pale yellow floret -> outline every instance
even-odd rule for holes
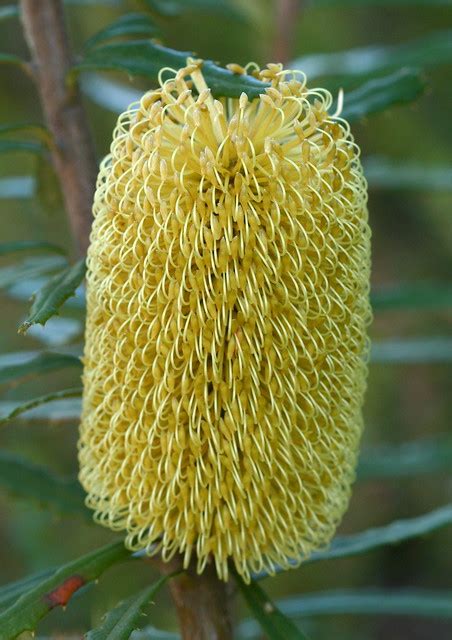
[[[307,89],[304,77],[272,64],[262,71],[231,65],[232,72],[251,73],[272,85],[252,102],[247,97],[214,99],[203,77],[201,61],[191,61],[164,81],[119,117],[109,155],[102,161],[94,204],[94,221],[88,258],[86,345],[84,359],[84,393],[80,443],[80,478],[97,521],[113,529],[127,531],[126,546],[161,554],[165,560],[180,552],[187,564],[195,558],[199,572],[212,560],[221,578],[227,580],[229,560],[246,581],[255,572],[303,560],[315,549],[328,544],[348,504],[362,425],[361,409],[366,377],[370,236],[367,220],[367,192],[357,149],[346,122],[328,114],[333,99],[324,89]]]

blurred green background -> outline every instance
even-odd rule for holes
[[[415,292],[409,305],[382,303],[376,310],[371,333],[375,346],[365,410],[366,428],[363,439],[364,463],[378,462],[382,445],[390,448],[395,461],[387,479],[364,468],[339,533],[356,532],[425,513],[451,501],[452,483],[448,468],[451,462],[452,300],[452,128],[449,121],[452,105],[452,50],[449,58],[423,72],[427,91],[413,104],[398,106],[354,123],[353,130],[369,172],[369,207],[373,238],[372,288],[376,295],[405,286],[421,286],[424,297]],[[289,52],[291,58],[385,44],[397,45],[452,26],[452,7],[446,2],[315,2],[300,2]],[[308,565],[266,580],[264,586],[275,599],[325,589],[382,587],[395,588],[452,589],[452,556],[448,528],[397,546],[386,546],[365,555]],[[69,559],[116,538],[113,534],[75,515],[64,517],[0,490],[0,580],[1,584]],[[232,4],[241,17],[222,9],[207,10],[201,1],[172,18],[157,18],[165,44],[223,63],[256,61],[260,65],[272,60],[276,36],[276,5],[269,0],[238,0]],[[37,153],[0,153],[1,241],[46,240],[70,249],[72,245],[54,175]],[[37,417],[15,421],[0,428],[0,447],[43,465],[63,476],[76,474],[77,424],[68,401],[62,414],[50,420]],[[452,638],[452,620],[403,616],[342,614],[304,619],[303,627],[314,639],[411,640]],[[39,626],[41,636],[79,637],[121,596],[155,578],[154,570],[148,563],[133,563],[111,569],[99,583],[75,597],[66,611],[56,610]],[[82,315],[75,299],[46,327],[22,336],[15,333],[28,308],[24,301],[39,283],[23,278],[1,298],[0,352],[33,351],[46,346],[60,351],[81,344]],[[126,105],[129,90],[138,91],[150,87],[144,79],[128,79],[123,73],[85,76],[85,98],[99,158],[106,154],[117,115],[117,103]],[[19,70],[6,65],[0,68],[0,122],[43,122],[36,92],[29,78]],[[128,9],[146,8],[145,3],[107,2],[100,3],[68,2],[67,19],[75,49],[80,52],[86,39]],[[0,408],[16,400],[76,385],[78,373],[70,369],[1,388]],[[1,51],[28,57],[18,18],[0,21]],[[161,594],[147,621],[160,628],[174,630],[177,624],[166,592]],[[443,456],[441,462],[401,474],[401,464],[431,450]],[[18,259],[0,257],[2,268]],[[406,172],[405,185],[397,177],[402,170]],[[121,84],[125,92],[117,92],[112,82]]]

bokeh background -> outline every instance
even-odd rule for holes
[[[426,513],[451,501],[452,423],[452,267],[452,128],[449,122],[452,104],[452,30],[448,52],[423,71],[427,90],[413,103],[394,107],[354,123],[353,130],[368,169],[370,218],[373,234],[372,290],[375,297],[375,318],[371,331],[374,346],[365,411],[366,421],[360,474],[340,534],[351,533]],[[396,45],[452,28],[452,7],[449,2],[315,1],[301,1],[282,45],[289,59],[306,58],[306,70],[315,69],[315,55],[378,45]],[[414,588],[452,590],[451,530],[445,528],[429,535],[355,557],[307,565],[265,581],[265,588],[275,599],[330,589]],[[276,2],[268,0],[231,0],[231,12],[224,3],[187,2],[177,16],[157,18],[165,44],[225,63],[255,61],[261,65],[272,60],[278,45]],[[62,517],[40,504],[3,490],[0,481],[0,584],[67,560],[116,538],[113,534],[72,513]],[[0,153],[1,241],[40,240],[57,243],[71,251],[72,244],[54,175],[42,155],[30,152]],[[0,427],[0,447],[66,477],[76,475],[76,401],[67,400],[43,414],[38,412]],[[0,353],[48,349],[78,351],[84,314],[76,297],[43,329],[33,329],[24,337],[15,332],[27,310],[26,300],[41,281],[38,275],[31,279],[26,268],[0,298]],[[452,638],[452,621],[433,617],[337,614],[304,618],[302,627],[315,639],[405,640]],[[40,636],[79,637],[121,596],[155,578],[154,569],[147,563],[133,563],[111,569],[98,584],[77,595],[65,612],[56,609],[40,626]],[[85,100],[100,159],[107,151],[118,108],[137,92],[150,87],[147,81],[113,73],[84,76]],[[43,121],[32,81],[18,69],[0,66],[0,123]],[[80,52],[86,39],[126,10],[146,9],[146,2],[67,2],[67,18],[74,47]],[[78,373],[71,369],[0,388],[0,411],[5,412],[17,400],[76,385]],[[1,51],[28,57],[18,18],[0,21]],[[148,619],[154,626],[175,631],[176,623],[168,596],[162,592]],[[0,257],[0,269],[17,267],[24,257]],[[352,58],[352,66],[375,57],[379,53],[363,51]],[[335,89],[342,80],[331,76],[325,82]],[[345,87],[363,80],[347,77]],[[241,604],[238,613],[248,615]]]

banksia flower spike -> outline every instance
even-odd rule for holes
[[[168,559],[182,553],[185,565],[195,559],[199,573],[212,560],[221,579],[227,579],[229,560],[247,581],[251,573],[299,562],[329,542],[348,504],[362,426],[361,410],[366,378],[370,236],[367,220],[365,180],[348,124],[330,113],[332,97],[322,89],[309,90],[302,75],[275,65],[246,71],[271,84],[255,101],[242,97],[214,99],[203,76],[202,61],[188,60],[187,67],[177,71],[119,117],[110,153],[101,164],[94,205],[94,221],[88,258],[86,345],[84,359],[84,395],[80,442],[80,478],[97,521],[113,529],[127,531],[126,546]],[[230,65],[235,73],[246,73],[236,65]]]

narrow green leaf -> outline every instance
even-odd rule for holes
[[[392,106],[411,102],[421,95],[425,86],[417,71],[403,69],[387,76],[370,80],[358,88],[344,94],[344,107],[340,116],[351,122],[371,114],[382,111]]]
[[[448,192],[452,191],[452,166],[432,166],[412,163],[408,164],[402,161],[381,157],[368,157],[363,160],[365,174],[370,187],[374,189],[401,189]]]
[[[52,424],[71,423],[79,421],[81,413],[81,397],[73,398],[58,398],[36,407],[20,415],[20,421],[25,423],[36,422],[44,422]],[[20,404],[20,402],[8,401],[0,401],[0,416],[4,416],[13,412]]]
[[[390,339],[382,341],[373,341],[371,349],[371,363],[377,363],[406,364],[423,364],[452,362],[452,338],[446,337],[433,337],[435,338],[415,339]]]
[[[68,398],[80,397],[82,393],[82,387],[75,387],[54,392],[23,402],[17,403],[16,407],[6,415],[0,416],[0,425],[1,425],[41,405],[61,399]]]
[[[436,440],[426,440],[404,443],[398,446],[380,446],[368,450],[364,449],[360,457],[358,468],[358,480],[388,479],[408,477],[416,477],[423,474],[443,472],[449,472],[452,466],[452,440],[444,438]]]
[[[139,13],[128,13],[119,17],[112,23],[94,35],[86,41],[85,46],[86,50],[112,39],[120,37],[140,35],[147,36],[154,36],[158,34],[159,30],[156,24],[147,14]]]
[[[48,352],[14,352],[0,355],[0,384],[8,383],[22,378],[37,374],[42,375],[54,371],[70,367],[74,367],[81,368],[82,364],[79,358],[72,355]]]
[[[22,595],[40,582],[54,573],[55,569],[47,569],[31,575],[17,581],[0,586],[0,610],[8,607],[12,604]]]
[[[99,73],[90,72],[83,74],[80,80],[80,85],[83,92],[86,95],[96,104],[116,114],[120,114],[132,103],[140,100],[143,92],[129,85],[114,80]]]
[[[0,489],[26,500],[34,502],[38,505],[59,513],[67,513],[81,515],[92,521],[91,514],[84,505],[84,499],[85,495],[79,483],[74,479],[63,478],[53,474],[43,467],[30,462],[14,454],[0,450]]]
[[[19,328],[19,333],[26,333],[30,326],[34,324],[40,324],[44,325],[49,318],[57,313],[66,300],[75,294],[77,288],[84,279],[86,269],[85,260],[80,261],[66,268],[64,271],[50,279],[35,295],[29,314],[26,319]]]
[[[347,557],[360,554],[388,544],[397,544],[414,537],[422,536],[448,525],[452,524],[452,503],[424,515],[409,519],[400,520],[383,527],[369,529],[361,533],[335,538],[329,549],[312,554],[308,561],[328,560],[335,558]]]
[[[74,593],[88,583],[98,578],[106,569],[115,564],[131,557],[122,541],[101,548],[64,565],[58,569],[49,577],[45,578],[29,591],[23,595],[11,606],[0,613],[1,640],[8,640],[15,637],[25,631],[33,631],[38,621],[47,615],[54,607],[66,605]]]
[[[452,286],[440,283],[425,283],[419,282],[411,284],[403,284],[381,287],[371,292],[371,300],[374,311],[405,310],[430,309],[448,309],[452,308]]]
[[[153,81],[157,80],[160,70],[165,67],[179,69],[186,65],[188,57],[193,56],[192,52],[182,52],[167,48],[149,41],[142,41],[138,40],[105,45],[88,51],[83,60],[74,68],[72,72],[103,70],[113,70],[124,71],[130,74],[143,76]],[[221,96],[238,97],[243,91],[252,99],[263,93],[269,85],[258,80],[251,76],[235,74],[228,70],[218,66],[213,61],[204,61],[202,69],[206,81],[214,96]]]
[[[240,591],[253,615],[259,623],[269,640],[307,640],[307,638],[294,624],[291,620],[286,617],[282,613],[257,583],[252,581],[250,584],[246,584],[239,575],[235,574],[235,578]]]
[[[67,262],[64,258],[57,256],[46,256],[38,257],[28,258],[20,263],[11,264],[4,267],[0,267],[0,288],[7,288],[19,283],[26,281],[45,274],[52,274],[63,266],[67,266]]]
[[[17,241],[2,243],[0,243],[0,256],[25,251],[43,251],[47,253],[55,253],[60,255],[64,255],[66,254],[65,250],[58,246],[51,243],[35,241]]]
[[[363,532],[346,536],[338,536],[334,538],[329,548],[323,551],[314,552],[304,563],[353,556],[390,544],[397,544],[409,539],[428,534],[452,523],[452,503],[418,517],[396,521],[386,526],[369,529]],[[253,576],[254,579],[261,579],[268,576],[268,572],[262,572]],[[277,565],[273,573],[280,573],[283,569]]]
[[[351,75],[366,76],[408,67],[423,68],[451,62],[452,58],[452,30],[435,31],[425,36],[398,45],[372,46],[330,53],[313,54],[301,57],[292,62],[289,67],[303,70],[309,80],[314,77],[338,75]]]
[[[137,629],[138,621],[143,612],[143,610],[162,587],[168,579],[168,576],[162,576],[157,582],[146,588],[139,593],[132,596],[118,605],[106,615],[104,620],[99,627],[88,632],[85,636],[86,640],[128,640],[133,631]]]
[[[16,140],[2,139],[0,142],[0,153],[20,152],[24,151],[38,154],[44,153],[42,152],[45,151],[45,147],[40,142],[36,142],[27,140]]]
[[[452,591],[433,591],[413,589],[393,590],[367,589],[360,589],[359,591],[349,590],[335,590],[304,594],[300,596],[294,596],[278,601],[277,605],[284,614],[292,619],[323,615],[345,615],[349,614],[370,615],[405,615],[440,619],[452,617]],[[239,625],[238,634],[240,640],[250,640],[254,638],[259,638],[259,630],[254,620],[245,620]]]

